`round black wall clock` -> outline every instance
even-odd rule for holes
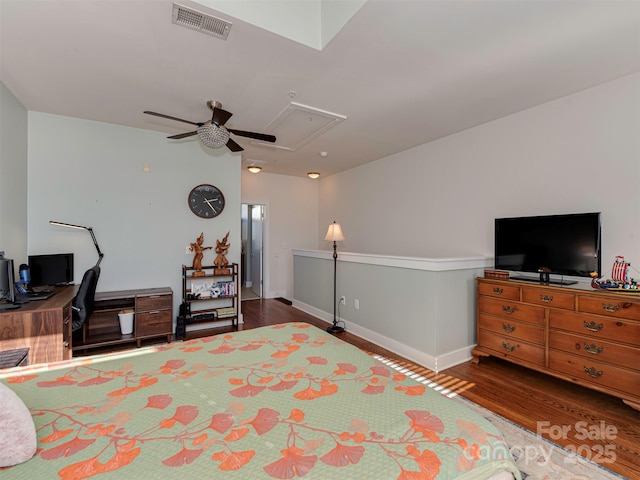
[[[223,210],[225,206],[225,199],[223,193],[215,186],[207,184],[202,184],[193,188],[189,194],[188,199],[188,203],[191,210],[196,216],[203,218],[213,218],[218,216]]]

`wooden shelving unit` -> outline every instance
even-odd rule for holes
[[[230,321],[236,329],[238,325],[238,265],[234,263],[229,265],[224,270],[213,266],[203,266],[200,271],[188,266],[182,265],[182,303],[176,324],[176,338],[183,339],[190,324]]]

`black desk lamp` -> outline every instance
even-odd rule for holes
[[[65,223],[53,221],[48,222],[53,225],[71,228],[87,230],[91,236],[99,257],[96,265],[99,265],[104,255],[101,251],[99,247],[95,236],[92,228],[90,227],[76,225]]]
[[[337,303],[336,288],[337,257],[337,246],[336,242],[345,240],[340,224],[338,224],[334,221],[329,227],[324,241],[333,241],[334,276],[333,315],[333,325],[327,328],[328,333],[339,333],[345,330],[343,327],[337,325],[336,310]]]

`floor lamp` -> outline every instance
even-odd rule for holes
[[[333,325],[326,330],[330,333],[339,333],[344,331],[345,329],[337,325],[336,310],[337,303],[336,286],[337,258],[337,246],[336,242],[345,240],[340,224],[338,224],[334,221],[329,227],[324,241],[333,241],[334,276],[333,287]]]
[[[99,257],[96,265],[100,264],[104,255],[101,251],[99,247],[94,233],[92,228],[83,226],[75,225],[61,222],[53,221],[48,222],[52,225],[83,230],[87,230],[91,236]]]

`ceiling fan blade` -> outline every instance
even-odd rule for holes
[[[232,139],[229,139],[226,144],[230,151],[235,152],[243,151],[244,149]]]
[[[233,114],[220,108],[214,107],[213,111],[212,122],[217,125],[222,126],[229,120]]]
[[[277,138],[273,135],[258,133],[238,130],[227,128],[228,131],[236,135],[255,139],[267,142],[275,143]]]
[[[150,111],[144,111],[143,113],[168,119],[174,120],[198,126],[201,126],[205,123],[199,123],[193,122],[172,116],[167,115]]]
[[[171,136],[170,136],[166,138],[173,139],[180,139],[196,135],[197,133],[197,131],[192,131],[194,132],[188,132]]]

